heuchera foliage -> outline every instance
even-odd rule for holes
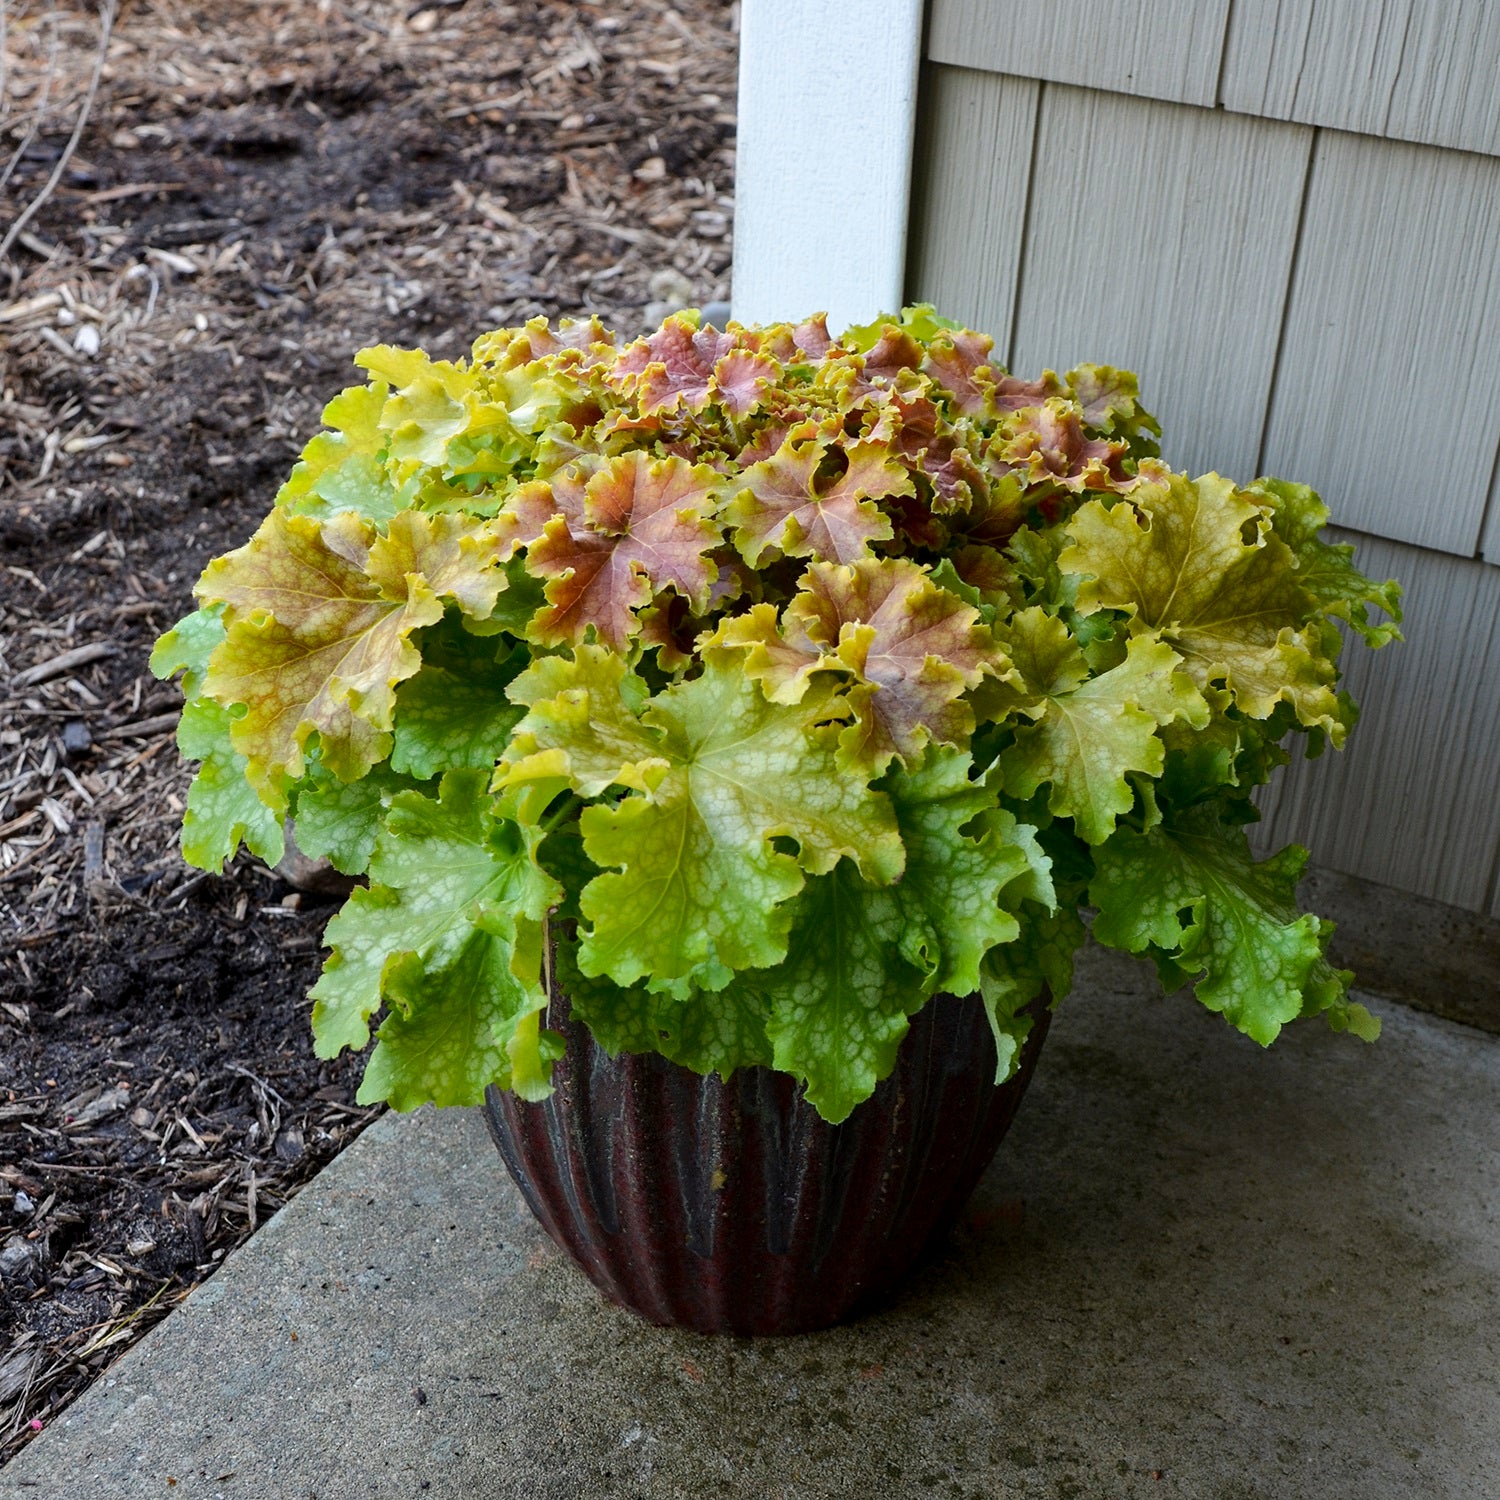
[[[1296,908],[1300,849],[1256,863],[1242,831],[1291,731],[1337,747],[1355,719],[1336,667],[1341,621],[1375,647],[1398,635],[1399,589],[1363,578],[1345,548],[1318,539],[1327,511],[1306,487],[1171,473],[1129,373],[1092,366],[1025,382],[993,362],[990,341],[919,308],[832,339],[823,321],[718,332],[688,312],[623,345],[595,322],[496,331],[455,364],[382,345],[357,356],[370,381],[337,397],[257,535],[203,573],[199,609],[160,640],[152,668],[183,675],[182,752],[201,763],[184,818],[186,858],[216,872],[239,846],[275,862],[289,815],[302,849],[369,878],[331,922],[312,1022],[321,1055],[364,1046],[383,1011],[360,1099],[474,1104],[491,1081],[540,1098],[560,1041],[542,1025],[550,985],[609,1050],[653,1050],[702,1072],[762,1063],[796,1075],[825,1119],[844,1119],[890,1069],[912,1013],[938,993],[983,993],[1006,1077],[1041,992],[1066,993],[1088,906],[1099,941],[1141,955],[1261,1044],[1308,1013],[1367,1037],[1376,1029],[1324,956],[1328,925]]]

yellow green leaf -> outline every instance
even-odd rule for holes
[[[224,705],[245,705],[232,730],[234,747],[247,759],[247,775],[257,788],[277,794],[284,778],[302,775],[308,736],[318,733],[323,764],[343,780],[355,780],[388,754],[396,684],[417,672],[421,658],[409,639],[413,631],[442,618],[444,597],[483,617],[504,581],[483,524],[460,516],[400,512],[383,538],[361,517],[346,511],[323,521],[274,510],[249,544],[209,565],[196,591],[202,599],[225,604],[226,639],[212,654],[203,691]]]
[[[1036,607],[1018,613],[1001,634],[1026,685],[1015,706],[1036,722],[1021,726],[1000,761],[1006,791],[1024,800],[1048,784],[1048,807],[1054,814],[1072,817],[1079,833],[1089,844],[1101,844],[1113,834],[1117,818],[1131,809],[1135,798],[1128,773],[1160,774],[1165,752],[1157,728],[1178,718],[1206,724],[1209,706],[1182,669],[1182,658],[1161,640],[1141,635],[1130,640],[1126,659],[1111,670],[1090,678],[1083,654],[1061,620]]]
[[[1071,543],[1057,560],[1062,573],[1083,577],[1076,604],[1082,614],[1108,607],[1128,613],[1140,627],[1157,633],[1179,653],[1199,687],[1223,682],[1241,713],[1266,719],[1281,700],[1292,704],[1302,725],[1325,729],[1338,744],[1346,729],[1334,686],[1337,674],[1317,631],[1304,625],[1315,612],[1315,600],[1299,583],[1295,555],[1273,531],[1266,510],[1229,481],[1211,473],[1193,481],[1179,475],[1141,484],[1110,506],[1094,500],[1081,506],[1064,528]]]
[[[723,970],[776,963],[784,953],[789,916],[781,906],[803,886],[803,871],[822,874],[847,855],[873,879],[889,882],[899,874],[904,857],[889,799],[868,786],[868,774],[840,766],[832,732],[820,726],[841,712],[829,690],[815,688],[797,705],[772,704],[724,653],[710,653],[702,676],[667,689],[638,717],[619,689],[630,678],[612,654],[585,647],[572,664],[556,660],[518,680],[521,700],[532,704],[516,733],[516,761],[503,764],[496,784],[513,785],[535,777],[562,774],[586,797],[612,783],[636,788],[643,794],[585,808],[581,822],[587,856],[605,870],[583,892],[582,913],[590,925],[580,950],[583,969],[627,985],[645,976],[671,981]],[[548,699],[538,696],[543,683],[561,690]],[[777,847],[783,839],[795,844],[795,855]]]

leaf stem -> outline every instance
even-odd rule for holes
[[[570,792],[566,796],[561,806],[548,817],[543,820],[539,826],[543,835],[548,834],[582,805],[582,797]]]

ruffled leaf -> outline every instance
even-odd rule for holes
[[[766,389],[780,376],[780,369],[776,362],[765,355],[742,349],[737,349],[721,357],[714,366],[710,390],[732,418],[745,417],[761,404]]]
[[[889,423],[879,422],[870,436],[890,441],[895,452],[904,460],[919,469],[932,488],[931,510],[941,516],[971,504],[984,491],[987,481],[968,444],[971,436],[967,426],[960,428],[945,420],[935,402],[923,394],[897,389],[888,398]]]
[[[497,776],[500,785],[518,785],[559,776],[584,797],[595,797],[613,784],[645,791],[657,786],[670,767],[658,737],[638,717],[647,697],[645,686],[622,657],[600,646],[584,645],[571,657],[542,657],[513,682],[508,691],[513,702],[532,709],[518,725]]]
[[[799,703],[807,692],[812,675],[823,670],[847,674],[848,664],[807,639],[792,621],[791,638],[782,631],[775,605],[757,602],[744,614],[726,618],[706,642],[707,646],[742,651],[744,675],[759,683],[769,701],[787,704]]]
[[[192,613],[162,635],[154,645],[148,666],[156,677],[166,679],[182,671],[185,703],[176,738],[182,756],[201,763],[189,788],[182,832],[182,850],[189,864],[219,874],[243,842],[255,856],[274,866],[284,854],[283,820],[280,808],[266,803],[245,778],[246,760],[234,749],[231,738],[232,714],[220,704],[200,695],[211,654],[224,640],[225,632],[220,605]]]
[[[1297,560],[1297,583],[1333,616],[1347,620],[1373,649],[1401,638],[1401,586],[1393,579],[1377,584],[1354,567],[1354,547],[1347,544],[1328,544],[1319,536],[1330,515],[1327,508],[1310,487],[1264,477],[1248,486],[1247,492],[1271,506],[1273,531],[1290,547]],[[1378,623],[1370,620],[1370,607],[1382,610],[1389,618]]]
[[[739,478],[743,487],[725,509],[723,518],[734,526],[734,542],[751,567],[759,566],[763,555],[772,547],[785,555],[851,563],[868,554],[871,541],[889,539],[893,534],[891,523],[874,502],[884,497],[913,494],[913,480],[905,467],[890,458],[880,443],[856,442],[844,447],[823,434],[803,435],[800,430],[789,435],[772,457],[752,465]],[[834,454],[846,465],[836,478],[824,478],[824,464]]]
[[[767,1032],[770,1010],[766,997],[752,986],[733,983],[717,991],[696,990],[683,1000],[670,994],[657,995],[656,1023],[658,1040],[656,1050],[672,1061],[704,1076],[713,1071],[726,1078],[739,1067],[773,1067],[773,1051]]]
[[[726,1078],[738,1068],[772,1065],[772,1050],[765,1030],[770,1009],[764,997],[749,984],[733,983],[719,991],[692,990],[685,999],[666,993],[654,993],[642,984],[622,988],[607,978],[586,976],[578,966],[574,947],[559,942],[557,950],[558,983],[571,1000],[574,1017],[584,1022],[600,1045],[613,1054],[655,1052],[700,1074],[715,1072]]]
[[[1047,989],[1054,1004],[1071,990],[1074,956],[1088,935],[1077,912],[1069,907],[1050,913],[1028,903],[1018,913],[1019,937],[987,951],[981,967],[980,989],[997,1049],[996,1085],[1003,1083],[1016,1073],[1022,1048],[1035,1023],[1027,1008]]]
[[[924,372],[948,393],[957,409],[970,418],[994,420],[1004,412],[1022,410],[1058,393],[1058,379],[1049,372],[1033,383],[1010,376],[990,359],[994,341],[986,335],[958,329],[935,334],[921,366]]]
[[[185,699],[198,697],[211,654],[224,641],[225,631],[222,606],[214,605],[196,611],[182,619],[155,641],[149,660],[149,669],[159,680],[166,680],[180,672],[184,674],[182,686]]]
[[[805,1083],[807,1099],[828,1123],[839,1123],[870,1095],[894,1065],[896,1053],[908,1030],[908,1016],[925,1001],[920,972],[897,956],[907,918],[893,888],[871,886],[846,864],[810,882],[797,904],[797,921],[783,962],[771,974],[748,973],[735,982],[761,994],[768,1004],[767,1032],[773,1047],[774,1066]]]
[[[1333,685],[1338,675],[1315,630],[1302,628],[1316,604],[1299,580],[1296,560],[1255,501],[1215,474],[1194,481],[1175,475],[1163,483],[1144,483],[1110,507],[1093,500],[1078,509],[1064,530],[1073,543],[1057,559],[1062,573],[1082,576],[1076,603],[1081,614],[1108,607],[1130,614],[1139,626],[1159,633],[1182,657],[1200,688],[1220,681],[1231,691],[1236,708],[1253,718],[1267,718],[1280,700],[1292,703],[1302,724],[1327,730],[1337,744],[1346,729]]]
[[[868,787],[868,776],[840,767],[831,735],[818,727],[837,708],[827,691],[813,691],[799,705],[774,705],[725,658],[711,654],[702,676],[667,689],[638,718],[618,689],[624,678],[605,655],[582,650],[576,663],[557,662],[520,685],[529,697],[543,683],[562,686],[556,697],[536,698],[517,732],[517,758],[501,768],[499,784],[517,785],[537,776],[562,775],[583,795],[594,795],[610,782],[640,789],[645,794],[586,808],[580,821],[589,858],[607,870],[583,891],[581,909],[590,926],[581,946],[581,966],[626,986],[645,976],[670,981],[777,963],[783,954],[790,917],[783,905],[803,887],[803,870],[821,874],[846,854],[877,880],[892,880],[901,870],[901,845],[888,799]],[[795,856],[775,847],[778,840],[794,841]]]
[[[880,771],[895,755],[910,763],[929,740],[952,745],[965,743],[974,725],[973,711],[961,696],[987,673],[1005,675],[1011,667],[990,633],[979,622],[979,611],[933,583],[923,568],[904,560],[869,560],[848,568],[815,563],[804,577],[803,586],[786,610],[787,627],[795,643],[827,652],[848,668],[862,685],[850,695],[858,717],[841,736],[841,750],[848,759]]]
[[[655,460],[640,451],[613,459],[588,479],[583,492],[582,515],[562,513],[549,520],[528,550],[526,566],[531,573],[551,580],[546,587],[547,606],[528,627],[532,638],[544,644],[577,642],[592,628],[601,640],[621,650],[640,629],[635,612],[668,587],[702,608],[718,570],[707,554],[721,542],[721,531],[707,518],[718,505],[723,480],[713,469],[674,458]]]
[[[906,853],[906,868],[901,882],[894,888],[905,922],[898,944],[900,954],[920,972],[924,991],[967,995],[979,989],[981,959],[990,948],[1012,941],[1020,931],[1015,917],[1001,906],[1001,893],[1016,880],[1046,869],[1047,860],[1034,842],[1034,831],[995,806],[995,793],[970,779],[972,760],[967,753],[934,746],[915,770],[894,770],[881,784],[892,800]]]
[[[1254,863],[1242,828],[1224,822],[1214,805],[1202,805],[1144,833],[1122,829],[1115,839],[1094,851],[1096,870],[1088,895],[1099,911],[1093,930],[1098,941],[1134,953],[1149,953],[1170,973],[1193,979],[1198,999],[1262,1045],[1269,1045],[1283,1025],[1301,1015],[1329,1010],[1348,1017],[1346,990],[1351,975],[1329,968],[1323,952],[1330,927],[1314,915],[1297,913],[1296,887],[1306,862],[1306,851],[1293,846],[1266,862]]]
[[[231,745],[232,717],[226,709],[208,698],[195,698],[185,703],[177,734],[177,743],[183,756],[201,763],[189,788],[182,832],[182,852],[188,863],[219,875],[242,843],[267,865],[275,865],[284,855],[283,813],[264,802],[246,777],[246,761]]]
[[[510,743],[511,733],[524,712],[507,697],[507,689],[527,660],[525,652],[445,625],[422,642],[423,668],[398,688],[390,764],[395,770],[423,781],[454,768],[492,768]]]
[[[635,393],[642,414],[703,411],[716,392],[718,367],[737,349],[734,336],[698,325],[696,312],[670,316],[657,332],[626,349],[606,379],[616,389]],[[734,390],[735,375],[726,370],[725,378]]]
[[[384,816],[394,794],[414,788],[413,780],[386,767],[377,767],[361,780],[349,784],[315,766],[298,791],[295,816],[296,842],[302,853],[312,858],[327,858],[342,874],[361,875],[368,866]]]
[[[304,449],[300,460],[276,497],[276,504],[292,512],[324,519],[342,510],[353,510],[374,523],[386,523],[409,501],[409,489],[399,488],[385,461],[388,438],[379,421],[390,390],[383,381],[372,385],[346,389],[326,405],[321,418],[327,430],[314,436]]]
[[[431,1032],[442,1030],[443,977],[450,973],[458,986],[453,1025],[470,1025],[476,976],[510,972],[526,927],[538,928],[562,891],[533,858],[540,833],[499,817],[484,772],[461,770],[444,775],[437,799],[412,791],[393,796],[370,863],[371,885],[355,890],[329,926],[324,940],[333,950],[314,989],[313,1026],[318,1055],[331,1058],[346,1047],[361,1049],[369,1039],[369,1019],[382,1003],[386,970],[400,971],[396,989],[401,1018],[392,1026],[397,1043],[380,1076],[385,1086],[418,1092],[443,1082],[419,1055],[431,1046]],[[516,1019],[523,1012],[517,989],[535,1001],[541,986],[511,974],[513,982],[494,1002]],[[428,1096],[445,1102],[471,1102],[473,1076],[467,1070]],[[485,1012],[500,1047],[508,1040],[493,1008]]]
[[[893,799],[907,853],[906,873],[895,885],[873,885],[846,863],[811,881],[793,904],[795,919],[785,960],[774,968],[745,970],[719,994],[694,994],[674,1010],[711,1040],[698,1059],[719,1069],[761,1060],[753,1051],[764,1029],[773,1047],[773,1064],[806,1082],[808,1099],[830,1123],[845,1118],[889,1071],[912,1014],[932,992],[969,993],[979,986],[979,961],[987,946],[1015,937],[1018,923],[998,906],[1000,891],[1026,877],[1036,850],[1005,814],[969,836],[959,831],[993,808],[993,795],[967,778],[967,755],[933,751],[916,773],[896,772],[884,782]]]
[[[1069,372],[1065,379],[1066,390],[1078,407],[1083,423],[1092,430],[1127,439],[1135,452],[1155,451],[1151,439],[1160,435],[1160,424],[1140,405],[1137,379],[1132,372],[1111,367],[1087,364]]]
[[[997,479],[1018,474],[1028,486],[1052,484],[1074,493],[1086,490],[1119,490],[1129,488],[1134,482],[1121,465],[1126,452],[1125,443],[1087,436],[1079,410],[1071,402],[1054,399],[1015,414],[986,448],[985,465]]]
[[[845,759],[879,773],[896,756],[911,762],[928,742],[963,744],[973,730],[973,711],[961,696],[987,673],[1008,673],[1009,665],[991,634],[979,624],[980,611],[933,582],[928,571],[909,561],[867,559],[849,567],[816,562],[804,573],[800,590],[784,612],[779,630],[770,606],[755,606],[748,614],[724,621],[713,642],[745,650],[744,669],[775,702],[798,703],[817,671],[841,670],[860,684],[850,695],[857,719],[844,732],[840,744]]]
[[[543,989],[518,982],[510,967],[510,944],[481,925],[472,926],[451,958],[431,969],[417,952],[400,952],[387,964],[381,992],[390,1012],[381,1025],[357,1097],[360,1103],[386,1102],[401,1111],[432,1102],[449,1105],[480,1105],[489,1084],[507,1088],[519,1083],[522,1097],[544,1097],[548,1091],[549,1063],[561,1054],[560,1039],[549,1034],[545,1056],[534,1020],[547,1001]]]
[[[1006,791],[1023,799],[1049,784],[1048,807],[1055,815],[1072,817],[1079,834],[1090,844],[1101,844],[1115,832],[1116,819],[1130,810],[1136,797],[1127,776],[1133,772],[1154,776],[1162,771],[1165,751],[1157,728],[1179,718],[1202,724],[1209,713],[1201,694],[1181,670],[1182,658],[1162,641],[1139,636],[1130,641],[1124,662],[1092,678],[1083,654],[1061,620],[1035,607],[1018,613],[1002,636],[1026,688],[1014,706],[1036,722],[1021,727],[1000,760]]]
[[[473,375],[446,361],[432,361],[422,350],[405,350],[382,344],[358,352],[354,361],[392,389],[382,405],[379,421],[390,454],[394,459],[441,465],[445,461],[449,440],[465,432],[470,425],[469,410],[463,396],[473,387]]]
[[[421,658],[409,639],[413,631],[442,619],[444,597],[480,618],[489,613],[505,578],[496,565],[494,543],[482,525],[463,517],[401,512],[383,538],[353,513],[342,513],[323,523],[276,509],[248,545],[211,564],[196,589],[201,598],[226,605],[227,637],[211,658],[202,690],[223,704],[245,704],[246,712],[232,724],[233,746],[246,757],[248,775],[257,788],[277,797],[283,778],[302,775],[306,741],[316,731],[324,764],[343,780],[355,780],[388,754],[396,684],[417,672]]]

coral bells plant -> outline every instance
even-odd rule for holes
[[[844,1119],[891,1069],[911,1015],[937,995],[982,993],[1006,1078],[1042,991],[1065,995],[1089,907],[1097,940],[1139,955],[1261,1044],[1305,1014],[1369,1037],[1375,1027],[1323,953],[1329,927],[1294,902],[1303,850],[1254,861],[1243,828],[1294,731],[1313,753],[1344,741],[1355,707],[1338,689],[1339,621],[1375,647],[1397,635],[1399,589],[1361,576],[1348,549],[1319,539],[1327,511],[1307,487],[1170,472],[1129,373],[1093,366],[1023,381],[993,361],[990,341],[919,308],[833,338],[823,322],[714,330],[689,312],[628,343],[591,321],[486,334],[465,363],[381,345],[356,356],[370,380],[339,395],[254,538],[209,565],[195,591],[202,607],[161,639],[152,659],[159,676],[183,672],[182,752],[200,763],[184,816],[186,858],[216,872],[240,845],[274,863],[289,819],[301,850],[368,878],[331,922],[312,1021],[320,1055],[363,1047],[382,1012],[360,1099],[475,1104],[491,1082],[541,1098],[561,1043],[543,1014],[554,992],[607,1051],[655,1052],[702,1074],[761,1064],[793,1075],[827,1121]]]

